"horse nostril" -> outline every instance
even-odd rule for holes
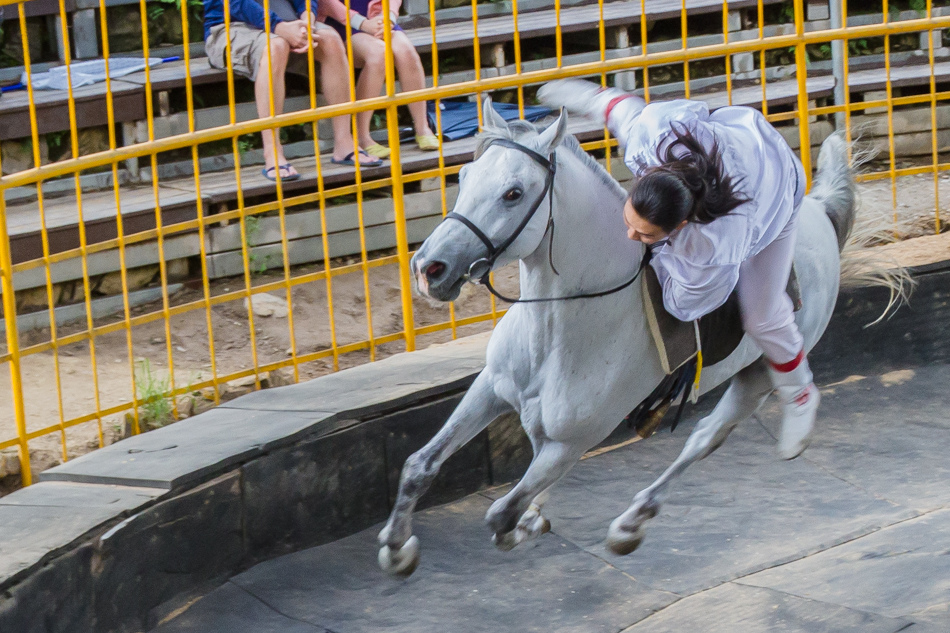
[[[429,265],[425,268],[425,273],[428,278],[437,278],[443,274],[446,269],[446,265],[441,262],[434,262]]]

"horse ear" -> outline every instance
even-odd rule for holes
[[[566,108],[562,107],[558,119],[546,128],[539,136],[539,151],[543,154],[548,154],[561,143],[567,131],[568,116]]]
[[[503,129],[507,128],[507,124],[503,117],[502,118],[492,106],[492,101],[490,96],[486,96],[483,102],[483,127],[486,129]]]

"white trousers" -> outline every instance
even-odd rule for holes
[[[803,349],[803,338],[795,322],[793,305],[786,291],[793,260],[798,213],[797,209],[788,224],[774,241],[761,251],[741,264],[737,287],[740,311],[744,329],[760,347],[769,361],[775,364],[783,364],[793,361]]]

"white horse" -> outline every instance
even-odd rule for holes
[[[485,99],[483,131],[476,160],[461,170],[460,191],[452,218],[438,226],[412,259],[411,268],[422,293],[441,301],[454,301],[465,281],[483,278],[488,269],[519,260],[522,298],[563,298],[622,288],[604,296],[514,304],[494,330],[487,351],[486,365],[440,432],[404,464],[397,499],[389,521],[379,535],[381,568],[393,574],[410,575],[419,561],[419,544],[412,532],[411,514],[446,459],[501,415],[516,411],[532,444],[535,456],[523,477],[509,493],[492,504],[485,517],[497,547],[507,550],[550,529],[540,510],[546,493],[588,450],[600,442],[665,378],[644,314],[640,281],[624,286],[639,269],[645,246],[627,238],[621,211],[627,192],[566,133],[567,112],[542,131],[520,120],[507,125]],[[800,209],[795,264],[802,291],[803,308],[795,315],[809,350],[815,345],[829,322],[839,289],[840,251],[854,222],[854,186],[844,141],[835,135],[822,144],[814,187]],[[609,526],[606,545],[617,554],[631,553],[642,541],[645,522],[656,515],[670,485],[691,464],[715,451],[737,424],[754,414],[773,390],[761,352],[747,336],[731,356],[701,373],[700,393],[731,379],[729,388],[712,413],[696,425],[679,457],[651,486],[636,494],[630,507]]]

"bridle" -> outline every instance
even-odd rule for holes
[[[561,297],[524,299],[520,298],[510,298],[498,292],[491,284],[490,273],[496,261],[511,245],[523,231],[539,209],[545,197],[549,196],[549,215],[546,230],[549,240],[549,263],[555,274],[559,274],[553,262],[553,243],[555,226],[553,215],[553,187],[556,170],[556,157],[554,151],[547,158],[541,154],[514,141],[496,138],[488,142],[487,147],[498,145],[519,151],[529,157],[545,169],[546,173],[544,189],[514,231],[498,246],[476,225],[469,219],[453,211],[446,214],[444,220],[455,220],[461,222],[484,244],[488,251],[488,256],[475,260],[469,267],[465,280],[474,284],[484,285],[494,296],[508,303],[532,303],[551,302],[600,297],[618,292],[633,284],[649,261],[650,249],[646,248],[642,259],[633,277],[621,284],[607,290]]]

